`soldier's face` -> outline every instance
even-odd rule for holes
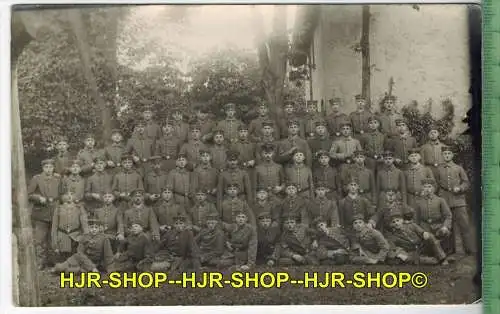
[[[244,225],[247,221],[247,216],[244,214],[239,214],[235,217],[235,221],[237,225]]]
[[[399,217],[395,218],[393,218],[391,222],[391,227],[397,229],[401,229],[403,224],[403,219]]]
[[[396,193],[395,193],[391,191],[392,192],[387,192],[386,195],[386,200],[390,203],[394,202],[394,200],[395,202],[397,197]]]
[[[54,171],[54,165],[50,164],[44,164],[42,168],[44,173],[47,174],[52,174]]]
[[[287,219],[286,221],[285,219],[284,225],[287,230],[294,230],[296,228],[296,224],[297,224],[295,220],[293,219]]]
[[[237,167],[238,163],[238,160],[236,159],[230,159],[232,160],[228,160],[227,162],[230,167],[233,168]]]
[[[89,231],[91,235],[95,235],[100,232],[100,227],[96,224],[91,224],[93,225],[89,225]]]
[[[211,219],[206,221],[207,228],[210,230],[214,230],[217,226],[218,222],[219,221]]]
[[[352,193],[354,193],[358,192],[359,186],[357,183],[353,182],[352,182],[348,184],[348,191]]]
[[[296,153],[294,156],[294,161],[298,163],[299,163],[303,162],[305,158],[304,154],[299,152],[300,153]]]
[[[221,145],[224,141],[224,136],[222,134],[218,134],[214,136],[214,141],[216,144]]]
[[[442,151],[444,161],[450,161],[452,160],[454,156],[453,152],[448,151],[444,151],[443,153]]]
[[[68,143],[63,141],[57,143],[56,148],[59,152],[66,152],[68,149]]]
[[[143,114],[143,118],[146,120],[148,120],[152,119],[152,112],[150,111],[145,111]]]
[[[360,110],[365,108],[365,101],[363,100],[357,100],[356,103],[359,110],[360,108]]]
[[[439,136],[439,132],[436,130],[431,130],[428,135],[429,135],[430,140],[437,140]]]
[[[235,116],[236,111],[232,108],[228,108],[230,109],[226,109],[226,116],[231,118]]]
[[[389,166],[392,165],[393,165],[394,161],[394,158],[392,157],[384,157],[384,163]]]
[[[202,153],[204,154],[201,154],[200,159],[202,163],[208,164],[210,162],[211,158],[210,154],[206,153]]]
[[[166,125],[162,128],[164,133],[169,134],[171,134],[172,133],[174,129],[172,125],[168,124],[169,125]]]
[[[371,120],[368,125],[370,126],[368,127],[372,130],[377,130],[379,128],[379,124],[378,120]]]
[[[328,165],[330,160],[330,157],[326,155],[322,155],[319,159],[319,163],[324,166]]]
[[[161,195],[163,199],[169,201],[167,200],[171,200],[173,196],[173,192],[170,190],[164,190]]]
[[[267,191],[263,190],[259,190],[261,191],[258,191],[256,196],[258,200],[266,200],[268,198],[268,194]]]
[[[288,130],[291,135],[295,135],[298,134],[299,130],[299,129],[298,125],[294,124],[295,125],[290,125],[288,128]]]
[[[353,229],[356,231],[360,231],[364,228],[365,224],[363,220],[359,219],[358,219],[353,222]]]
[[[238,195],[238,189],[235,187],[228,187],[226,190],[227,195],[232,196],[230,197],[234,197]]]
[[[361,155],[357,155],[354,159],[354,160],[356,163],[362,165],[360,164],[364,164],[365,160],[365,156]]]
[[[197,193],[195,197],[196,197],[197,202],[201,202],[200,203],[205,201],[207,197],[208,196],[204,193]]]
[[[343,136],[347,136],[351,135],[351,127],[349,126],[344,126],[341,128],[341,132]]]
[[[295,196],[297,192],[297,188],[294,186],[288,186],[286,189],[286,193],[290,196]]]
[[[157,161],[155,161],[152,165],[153,169],[157,170],[161,169],[161,162]]]
[[[394,106],[394,104],[393,100],[386,100],[384,103],[384,107],[388,110],[392,110]]]
[[[408,158],[411,163],[415,164],[419,162],[421,158],[420,159],[420,154],[413,153],[409,155]]]
[[[324,188],[318,188],[317,190],[316,188],[316,193],[318,197],[325,197],[327,192],[328,191]]]
[[[92,138],[89,138],[85,139],[84,143],[86,147],[94,147],[95,143],[95,140]]]
[[[113,142],[121,142],[123,138],[121,134],[119,133],[114,133],[111,138]]]
[[[136,235],[142,232],[143,229],[141,225],[137,224],[133,224],[130,228],[130,233],[134,234],[135,235]]]
[[[269,228],[272,222],[271,218],[267,217],[263,217],[265,218],[260,218],[259,221],[259,225],[263,228]]]
[[[64,200],[67,202],[73,202],[74,198],[74,197],[73,193],[67,192],[69,193],[64,194]]]
[[[186,166],[187,162],[186,158],[178,158],[176,162],[177,166],[181,168],[184,168]]]
[[[179,231],[181,231],[185,229],[186,225],[184,221],[182,221],[177,220],[174,224],[174,228]]]
[[[133,200],[134,204],[141,204],[143,201],[143,195],[140,193],[136,194],[135,193],[135,197],[134,195]]]
[[[314,104],[310,104],[307,108],[307,111],[313,113],[311,112],[315,112],[317,109],[317,108]]]
[[[432,194],[434,191],[434,186],[431,184],[424,184],[422,187],[423,193],[427,195]]]
[[[267,115],[268,111],[268,108],[265,106],[259,106],[258,111],[258,113],[262,116],[263,116]]]
[[[114,195],[110,193],[107,193],[103,195],[103,199],[104,203],[108,205],[112,203],[114,200]]]
[[[292,105],[288,105],[284,107],[284,111],[288,114],[292,114],[294,111],[294,107]]]
[[[77,164],[75,164],[71,166],[70,170],[71,174],[74,174],[75,175],[80,173],[81,169],[81,167]]]
[[[325,135],[326,133],[326,127],[322,125],[320,126],[316,126],[316,133],[321,136]]]
[[[192,138],[195,139],[199,139],[201,136],[201,131],[197,129],[195,129],[191,131]]]
[[[174,112],[172,115],[172,116],[175,121],[179,121],[182,120],[182,113],[178,112]]]
[[[132,168],[133,164],[132,160],[127,159],[122,161],[122,166],[126,169],[128,170]]]
[[[263,134],[266,136],[271,136],[273,132],[273,128],[270,126],[264,126],[263,129]]]
[[[336,103],[332,105],[331,108],[333,112],[338,112],[340,109],[340,105]]]
[[[240,130],[238,132],[240,138],[245,139],[248,137],[248,130],[244,129]]]
[[[401,134],[406,132],[407,128],[406,124],[402,123],[401,123],[397,125],[397,128],[398,130]]]
[[[264,159],[267,160],[272,160],[274,155],[274,152],[273,151],[267,152],[268,151],[264,152],[263,153]]]
[[[199,111],[197,113],[197,117],[201,120],[205,120],[208,116],[209,115],[205,112]]]
[[[137,132],[135,133],[142,134],[143,134],[145,130],[146,129],[142,126],[136,126],[135,130]]]

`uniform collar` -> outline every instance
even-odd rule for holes
[[[448,168],[453,166],[455,165],[454,161],[449,161],[451,162],[446,162],[442,163],[444,164],[444,167]]]
[[[119,147],[123,146],[122,143],[123,142],[117,142],[119,143],[114,142],[110,145],[113,147]]]
[[[421,163],[416,163],[418,164],[412,165],[411,164],[409,169],[412,170],[417,170],[421,168],[422,167]]]

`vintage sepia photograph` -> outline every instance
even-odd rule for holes
[[[479,298],[481,287],[473,280],[479,265],[478,206],[480,178],[467,118],[472,105],[471,12],[481,13],[478,5],[365,4],[265,5],[174,5],[150,5],[21,5],[12,7],[11,47],[12,151],[12,293],[14,305],[42,307],[111,306],[471,304]]]

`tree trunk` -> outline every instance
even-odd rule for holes
[[[25,169],[23,144],[22,141],[18,94],[17,79],[17,70],[14,62],[11,71],[11,102],[12,170],[13,201],[12,208],[13,209],[14,231],[17,240],[13,245],[18,243],[17,250],[18,254],[12,263],[16,263],[16,258],[19,265],[14,265],[13,269],[14,273],[14,278],[13,286],[19,285],[13,291],[14,301],[18,300],[20,306],[40,306],[40,299],[33,234],[30,209],[28,200]]]
[[[68,19],[72,27],[78,47],[85,77],[93,97],[101,111],[102,129],[102,138],[104,141],[108,141],[110,137],[112,128],[111,123],[111,110],[99,92],[96,78],[92,70],[91,56],[89,44],[88,45],[87,31],[80,11],[75,9],[71,9],[67,11]]]
[[[370,31],[370,6],[365,4],[362,8],[362,34],[361,39],[362,61],[362,95],[367,101],[369,105],[371,104],[370,97],[371,66],[370,61],[370,45],[369,41]]]
[[[271,114],[278,119],[282,117],[282,109],[284,94],[284,85],[287,67],[287,59],[289,46],[287,32],[287,5],[274,5],[273,27],[271,35],[267,38],[262,27],[263,23],[261,13],[254,7],[255,28],[256,26],[259,61],[262,73],[262,83],[270,109]]]

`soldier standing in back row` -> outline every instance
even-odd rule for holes
[[[133,161],[131,155],[123,155],[121,159],[121,163],[123,169],[113,177],[112,186],[112,190],[115,196],[118,203],[117,205],[121,210],[125,210],[130,199],[130,193],[137,189],[143,189],[143,181],[141,176],[137,170],[133,168]]]
[[[293,120],[288,122],[288,137],[280,141],[278,145],[278,151],[277,162],[284,164],[292,162],[292,158],[296,151],[299,150],[303,152],[305,156],[305,161],[308,167],[312,167],[312,155],[307,141],[299,136],[299,132],[300,124],[297,120]]]
[[[340,98],[334,98],[329,100],[331,107],[331,114],[328,115],[326,119],[328,125],[329,131],[332,136],[332,140],[336,138],[334,137],[338,137],[342,134],[340,132],[341,124],[349,121],[349,117],[345,114],[340,112],[341,100]]]
[[[394,152],[395,159],[395,163],[401,170],[405,170],[408,165],[408,153],[410,149],[417,148],[417,144],[416,139],[412,136],[404,119],[397,119],[396,122],[398,134],[390,138],[386,143],[386,149]]]
[[[161,137],[161,131],[160,127],[154,120],[153,113],[150,107],[148,107],[144,109],[143,113],[143,117],[145,125],[145,136],[151,140],[152,140],[155,145],[157,139]]]
[[[111,174],[104,171],[105,167],[105,162],[104,158],[100,157],[96,157],[94,160],[95,166],[95,171],[93,175],[88,178],[85,184],[85,194],[87,209],[91,211],[95,208],[99,206],[102,200],[102,195],[107,191],[111,191],[113,177]]]
[[[322,120],[320,121],[316,121],[315,127],[316,133],[315,137],[308,140],[308,143],[311,150],[312,156],[316,157],[316,154],[320,151],[329,151],[331,147],[333,142],[329,136],[326,121]],[[319,164],[313,162],[313,168]]]
[[[384,134],[389,137],[396,136],[398,135],[398,132],[396,122],[397,119],[401,119],[402,117],[401,115],[395,112],[395,105],[397,98],[394,96],[386,96],[383,101],[384,110],[385,111],[379,114],[379,119],[381,123],[381,129]]]
[[[175,201],[180,204],[187,208],[191,206],[190,200],[191,186],[191,173],[187,171],[186,167],[187,163],[187,159],[186,155],[179,154],[177,158],[176,168],[169,172],[167,176],[166,186],[170,188],[174,194]]]
[[[218,169],[214,168],[211,163],[211,155],[209,151],[202,150],[200,153],[200,163],[194,170],[192,174],[192,191],[202,191],[206,193],[206,197],[210,203],[214,203],[216,200],[217,192],[218,176],[219,172]]]
[[[123,143],[123,138],[120,130],[114,128],[111,133],[111,139],[112,143],[108,145],[104,148],[103,159],[105,160],[106,166],[111,170],[107,171],[112,175],[116,174],[118,172],[121,165],[121,157],[125,152],[125,147]]]
[[[350,162],[355,151],[361,151],[361,146],[360,141],[352,137],[352,127],[350,122],[343,122],[340,126],[342,136],[334,141],[331,147],[329,152],[331,157],[337,161],[340,164],[339,171],[342,171],[346,164]]]
[[[191,129],[190,140],[186,143],[184,143],[180,149],[179,154],[185,155],[189,164],[189,169],[194,169],[199,162],[200,150],[206,150],[207,146],[201,140],[201,128],[197,125],[191,125],[190,128]]]
[[[261,142],[264,135],[263,132],[263,127],[265,122],[270,122],[273,128],[273,132],[271,136],[277,139],[280,134],[279,130],[278,125],[269,115],[269,109],[266,103],[263,102],[259,104],[258,109],[259,116],[250,122],[249,126],[250,140],[257,142]]]
[[[275,123],[271,121],[264,121],[262,124],[262,128],[261,132],[262,134],[261,141],[258,142],[256,146],[256,150],[255,152],[256,158],[256,162],[257,166],[261,161],[262,163],[262,148],[266,145],[276,146],[277,141],[275,137],[273,136],[274,132],[274,127]],[[276,155],[274,153],[273,159]]]
[[[383,133],[380,132],[380,122],[378,117],[373,116],[368,119],[368,128],[366,132],[362,136],[360,141],[361,145],[366,152],[366,166],[376,175],[378,170],[381,165],[382,155],[384,148],[386,137]]]
[[[236,105],[232,103],[229,103],[224,106],[226,118],[218,122],[216,128],[223,131],[227,141],[230,143],[235,143],[238,138],[238,128],[243,124],[240,120],[236,118]]]
[[[30,200],[33,204],[31,217],[34,222],[34,234],[35,246],[38,264],[39,269],[45,268],[47,261],[47,255],[50,233],[50,229],[53,213],[59,197],[61,178],[59,174],[54,173],[54,161],[50,159],[42,161],[42,166],[43,172],[34,176],[29,183],[27,192]]]
[[[136,124],[134,135],[128,142],[126,148],[126,152],[132,155],[133,160],[137,166],[139,173],[143,176],[150,171],[150,165],[149,163],[150,159],[154,154],[154,141],[149,138],[145,135],[145,124],[141,121]]]
[[[82,162],[81,168],[81,172],[82,176],[86,178],[91,175],[94,167],[94,161],[93,163],[94,158],[102,154],[95,148],[95,139],[93,135],[89,134],[84,137],[84,148],[78,152],[77,158]]]
[[[289,129],[289,121],[298,121],[299,124],[298,127],[297,135],[303,139],[305,139],[305,129],[303,124],[295,112],[295,108],[293,102],[287,101],[284,105],[283,116],[279,123],[279,127],[281,134],[281,139],[285,139],[290,136]]]
[[[367,130],[369,118],[374,115],[366,108],[366,99],[361,95],[355,95],[355,99],[357,107],[357,110],[353,112],[349,115],[349,118],[353,127],[353,131],[354,137],[360,139]]]
[[[166,171],[170,171],[175,168],[175,162],[180,149],[182,143],[180,139],[175,136],[173,123],[170,120],[165,122],[165,124],[162,128],[162,135],[156,142],[155,154],[161,156],[164,160],[162,168]]]
[[[182,110],[178,109],[174,109],[172,113],[173,122],[172,120],[174,131],[174,136],[180,140],[182,144],[183,143],[188,141],[189,124],[184,121],[184,116],[183,118]]]
[[[322,121],[324,121],[323,117],[318,113],[318,101],[316,100],[309,100],[311,101],[307,101],[307,112],[305,116],[303,121],[304,125],[304,130],[306,135],[306,139],[311,139],[315,137],[316,129],[316,123]]]
[[[454,153],[451,147],[444,146],[442,149],[443,158],[444,162],[438,166],[436,179],[439,191],[438,195],[445,199],[453,215],[453,225],[452,230],[455,247],[455,253],[459,254],[462,249],[457,246],[461,243],[465,254],[469,255],[473,255],[476,251],[474,239],[471,227],[465,193],[469,190],[470,183],[466,173],[462,166],[458,165],[453,161]]]
[[[285,177],[284,173],[283,166],[274,162],[274,158],[275,152],[276,147],[271,144],[263,144],[261,150],[261,162],[257,165],[253,174],[254,176],[253,181],[256,187],[260,187],[264,189],[270,193],[270,198],[275,200],[275,196],[279,194],[284,188]]]
[[[68,151],[68,141],[66,137],[62,136],[57,139],[56,144],[57,155],[54,158],[55,166],[54,172],[62,176],[67,174],[72,161],[70,153]]]
[[[244,199],[250,204],[253,199],[253,194],[251,190],[250,179],[248,173],[244,170],[239,167],[239,153],[235,151],[228,151],[227,156],[227,168],[221,172],[219,176],[218,189],[218,199],[219,209],[223,198],[223,194],[226,190],[229,184],[237,184],[239,188],[240,195]]]
[[[428,167],[432,170],[435,177],[437,176],[437,169],[440,164],[444,162],[441,149],[444,145],[439,139],[439,128],[435,125],[430,127],[428,134],[429,139],[428,142],[421,146],[421,150],[420,152],[422,159],[422,164]]]
[[[212,157],[212,166],[220,172],[226,167],[226,158],[228,148],[225,139],[224,132],[221,130],[217,130],[213,132],[213,138],[214,144],[209,147],[208,150]]]

